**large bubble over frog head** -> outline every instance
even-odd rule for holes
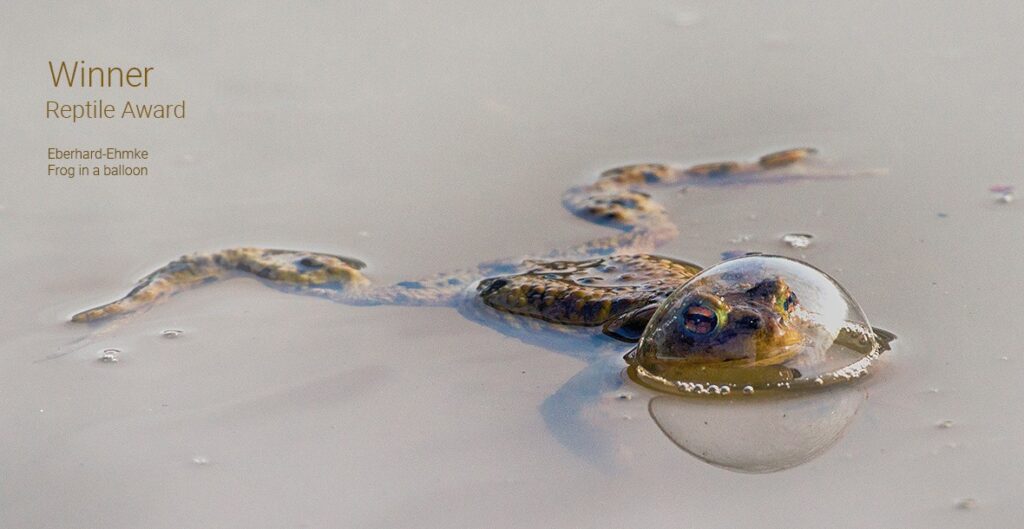
[[[636,350],[628,356],[631,377],[642,383],[658,389],[688,393],[731,393],[827,384],[861,376],[889,339],[879,340],[856,301],[833,279],[820,270],[798,261],[780,256],[751,255],[726,261],[701,272],[673,293],[659,306],[646,327]]]

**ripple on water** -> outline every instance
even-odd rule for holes
[[[184,331],[177,329],[166,329],[161,332],[161,335],[163,338],[172,339],[176,338],[184,334]]]
[[[790,247],[800,249],[806,248],[810,246],[814,237],[812,234],[802,233],[788,233],[781,237],[782,242],[787,243]]]
[[[973,498],[966,498],[959,500],[956,504],[956,508],[960,510],[971,510],[977,508],[977,500]]]
[[[115,363],[119,362],[119,358],[121,351],[116,348],[108,348],[103,350],[102,350],[98,359],[102,363]]]

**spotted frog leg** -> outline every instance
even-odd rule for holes
[[[407,281],[381,286],[373,285],[363,273],[365,264],[358,260],[324,253],[244,247],[184,256],[146,276],[122,299],[74,314],[72,322],[93,322],[138,311],[182,291],[217,280],[245,274],[255,275],[277,288],[331,299],[342,303],[358,305],[390,304],[401,305],[453,305],[471,284],[486,277],[520,273],[544,261],[506,260],[483,264],[474,268],[441,274],[416,281]],[[663,164],[632,165],[606,171],[594,183],[569,189],[563,197],[563,203],[572,213],[586,220],[619,229],[622,233],[596,239],[572,248],[541,254],[542,259],[585,259],[646,254],[675,237],[678,231],[663,207],[652,198],[647,189],[660,186],[744,183],[837,176],[819,171],[791,170],[816,150],[802,147],[770,154],[753,163],[725,162],[698,165],[687,168]],[[656,291],[658,296],[663,297],[693,273],[669,275]],[[543,311],[532,311],[522,305],[513,310],[497,302],[487,304],[500,311],[545,319]],[[602,313],[602,322],[589,318],[563,318],[568,325],[596,325],[620,315],[610,310]],[[622,303],[622,307],[635,308],[636,303]],[[607,294],[615,296],[615,286],[610,286]]]
[[[445,305],[460,294],[477,275],[472,271],[453,272],[417,281],[407,281],[385,286],[374,286],[362,272],[366,265],[359,260],[330,254],[289,250],[242,247],[213,252],[186,255],[147,275],[123,298],[73,315],[71,322],[92,322],[123,315],[147,308],[180,292],[214,281],[250,274],[266,281],[269,285],[283,290],[329,298],[353,305],[390,304],[403,305]]]

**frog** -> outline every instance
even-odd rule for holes
[[[185,255],[142,277],[124,297],[71,315],[71,322],[99,325],[141,312],[186,291],[211,282],[242,276],[256,277],[273,289],[358,306],[388,305],[453,307],[469,318],[494,327],[507,336],[586,359],[589,365],[542,404],[546,422],[566,446],[594,443],[578,437],[590,429],[581,423],[580,408],[584,402],[621,386],[622,359],[632,366],[637,360],[637,348],[655,315],[704,267],[677,258],[660,255],[655,252],[679,234],[679,228],[652,192],[697,187],[742,187],[804,181],[821,181],[877,173],[839,170],[821,164],[815,147],[800,147],[774,151],[752,161],[695,164],[638,163],[602,171],[593,182],[568,188],[562,196],[562,205],[575,217],[612,229],[613,233],[570,247],[523,257],[482,262],[472,267],[389,283],[373,282],[366,263],[351,257],[319,252],[243,247]],[[803,304],[783,276],[769,276],[753,282],[736,281],[720,284],[712,291],[689,293],[686,303],[674,305],[680,321],[667,343],[674,362],[779,368],[788,380],[801,377],[798,370],[784,367],[804,331],[793,316]],[[623,357],[623,343],[635,345]]]
[[[359,259],[327,253],[254,247],[241,247],[185,255],[143,277],[126,295],[114,301],[73,314],[73,323],[97,323],[139,312],[190,288],[237,276],[251,275],[280,290],[321,297],[352,305],[459,306],[463,312],[496,317],[511,328],[529,331],[544,328],[586,333],[598,328],[603,336],[619,342],[637,343],[661,304],[705,268],[690,262],[656,254],[656,249],[677,236],[679,229],[650,191],[657,189],[697,186],[748,185],[834,178],[852,174],[809,163],[818,152],[814,147],[802,147],[773,152],[747,162],[728,161],[685,165],[666,163],[638,163],[602,171],[594,182],[570,188],[562,197],[563,205],[578,218],[615,229],[617,233],[567,248],[527,257],[484,262],[474,267],[378,286],[365,272],[367,265]],[[718,291],[704,292],[680,308],[682,325],[671,343],[673,361],[756,366],[780,365],[792,357],[792,345],[800,341],[802,331],[790,318],[801,302],[782,277],[767,277],[754,284],[720,285]]]

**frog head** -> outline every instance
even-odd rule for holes
[[[799,298],[782,277],[763,277],[753,281],[736,280],[707,282],[703,284],[681,288],[662,302],[625,313],[604,324],[604,332],[617,339],[629,342],[641,342],[635,354],[642,354],[658,363],[726,363],[737,366],[763,366],[779,364],[797,355],[804,341],[807,323],[796,316],[801,308]]]
[[[620,339],[639,343],[626,357],[630,377],[641,384],[671,392],[753,390],[821,386],[861,377],[878,354],[886,350],[894,335],[871,327],[856,301],[831,277],[806,263],[779,256],[754,254],[725,261],[701,272],[663,300],[628,313],[605,325],[605,332]]]
[[[663,332],[658,345],[660,357],[697,362],[733,362],[748,365],[773,365],[781,363],[795,355],[802,340],[802,333],[793,316],[799,305],[799,300],[782,278],[766,278],[752,285],[746,283],[720,284],[692,290],[664,307],[669,324],[667,328],[669,332]]]

